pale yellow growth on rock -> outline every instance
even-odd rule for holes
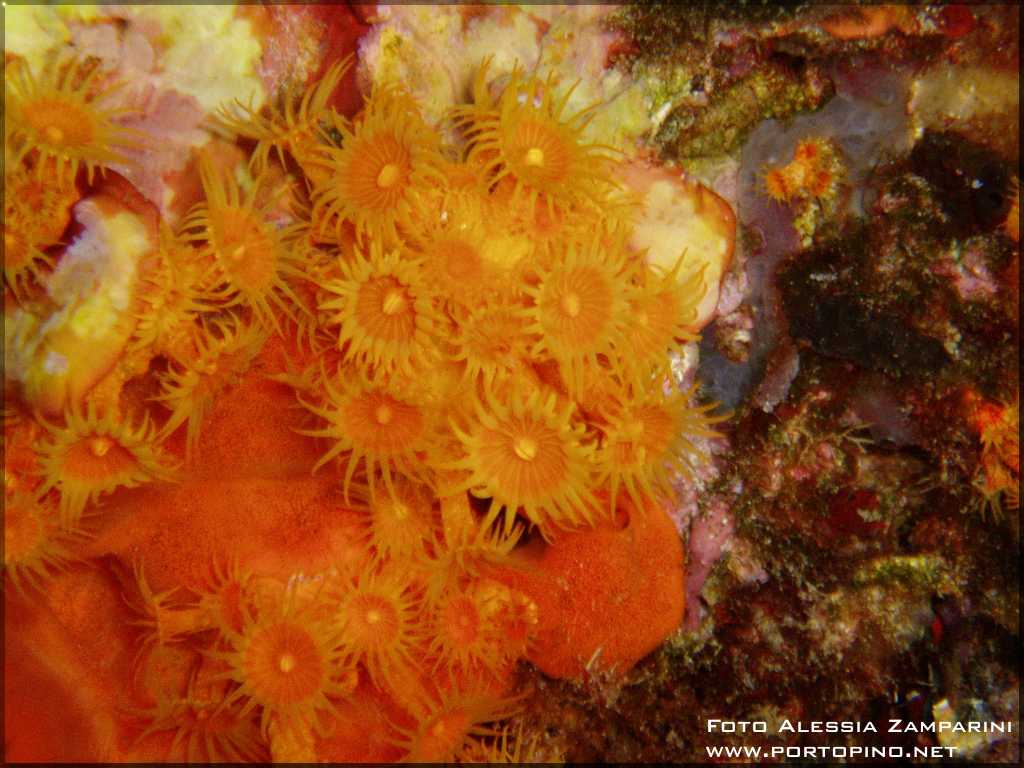
[[[29,309],[16,308],[10,318],[11,331],[4,330],[9,349],[14,344],[20,352],[7,358],[6,378],[21,382],[28,402],[49,414],[61,413],[68,404],[76,404],[111,367],[122,353],[135,322],[128,311],[136,285],[139,261],[154,247],[151,235],[142,219],[130,212],[113,208],[109,201],[84,200],[76,208],[76,217],[85,229],[68,248],[47,283],[47,291],[58,308],[44,318],[33,315]]]
[[[610,145],[631,154],[636,152],[639,138],[647,134],[652,126],[644,85],[616,69],[606,69],[605,65],[609,48],[614,41],[614,34],[602,28],[603,20],[616,7],[599,5],[567,7],[553,5],[536,7],[535,12],[548,11],[550,27],[542,40],[539,72],[546,74],[552,70],[558,74],[562,91],[576,84],[566,108],[567,114],[573,114],[596,104],[592,119],[582,134],[583,142]]]
[[[677,278],[684,283],[702,270],[706,289],[697,311],[697,318],[692,330],[699,330],[711,320],[718,300],[720,283],[732,260],[735,238],[735,216],[729,204],[706,187],[665,169],[648,168],[639,162],[625,167],[623,179],[630,188],[641,196],[642,202],[630,242],[636,250],[646,250],[648,261],[665,270],[672,270],[682,255],[683,261]]]
[[[68,43],[71,37],[69,22],[94,18],[99,14],[96,6],[88,4],[76,5],[6,4],[4,10],[4,54],[12,54],[25,58],[32,72],[38,72],[43,69],[51,52]]]
[[[482,61],[488,58],[491,81],[500,86],[516,65],[543,78],[554,70],[564,91],[578,82],[566,109],[567,116],[596,104],[600,105],[582,137],[585,142],[607,144],[629,152],[635,149],[637,138],[649,131],[650,123],[642,87],[620,72],[603,67],[611,36],[599,23],[611,8],[603,6],[568,7],[557,5],[501,6],[466,21],[464,11],[451,6],[380,5],[376,17],[379,21],[360,45],[360,78],[364,88],[399,83],[410,89],[429,123],[439,125],[450,108],[470,101],[472,81]]]
[[[371,86],[402,83],[415,97],[425,119],[433,125],[439,125],[451,107],[470,100],[472,80],[481,61],[490,55],[494,57],[492,66],[495,73],[509,73],[517,61],[527,68],[535,67],[538,57],[537,26],[529,15],[511,7],[501,8],[496,14],[471,20],[464,29],[464,12],[457,6],[427,5],[382,5],[378,6],[376,16],[379,21],[360,44],[360,82],[368,92]]]
[[[165,85],[193,96],[206,111],[212,111],[223,103],[239,97],[246,101],[251,95],[253,109],[259,109],[267,98],[256,69],[262,53],[262,46],[249,21],[237,17],[235,5],[152,5],[132,7],[132,13],[138,17],[159,23],[163,31],[162,41],[167,47],[160,57]]]
[[[4,52],[24,57],[33,72],[40,72],[46,62],[71,40],[73,26],[114,17],[156,23],[162,31],[158,42],[161,71],[152,80],[158,88],[174,89],[194,97],[206,111],[211,111],[224,102],[239,97],[246,99],[252,94],[254,108],[259,109],[267,98],[256,70],[263,51],[249,21],[237,17],[235,5],[160,5],[108,6],[95,4],[46,6],[28,4],[5,7]]]
[[[960,66],[946,62],[932,68],[912,82],[908,107],[913,138],[918,139],[927,128],[942,130],[989,116],[1017,114],[1020,90],[1019,73],[980,66]]]

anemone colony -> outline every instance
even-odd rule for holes
[[[235,172],[208,151],[197,160],[203,198],[174,228],[161,222],[127,311],[133,327],[115,376],[80,397],[70,390],[48,414],[26,392],[9,399],[5,412],[5,572],[20,593],[39,587],[68,559],[112,494],[144,483],[173,483],[202,461],[200,436],[210,410],[233,390],[272,337],[284,345],[289,365],[274,378],[293,388],[305,435],[322,446],[314,471],[334,476],[355,516],[331,569],[280,583],[232,563],[215,562],[205,589],[153,592],[141,563],[125,595],[136,611],[142,674],[158,660],[188,668],[183,684],[166,684],[130,716],[144,739],[161,734],[173,759],[309,757],[313,734],[372,687],[394,704],[387,738],[410,759],[497,758],[515,752],[501,721],[516,710],[508,673],[531,643],[537,605],[491,575],[524,538],[549,540],[667,502],[694,449],[691,437],[711,435],[715,418],[676,387],[667,367],[671,350],[695,337],[692,326],[705,285],[652,267],[627,243],[636,204],[616,183],[616,153],[581,138],[591,112],[568,113],[568,90],[518,71],[496,92],[481,66],[472,101],[449,116],[460,146],[446,146],[409,95],[396,87],[377,89],[352,121],[327,106],[347,64],[342,61],[303,94],[264,111],[236,102],[216,114],[217,129],[251,151],[248,169]],[[118,125],[104,74],[82,62],[62,61],[35,75],[22,66],[7,78],[5,282],[9,297],[29,308],[49,301],[42,284],[60,255],[72,209],[87,183],[140,138]]]

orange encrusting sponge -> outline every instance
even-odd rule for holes
[[[525,548],[513,556],[511,564],[500,569],[498,579],[529,596],[538,606],[537,636],[527,656],[543,673],[560,678],[579,678],[599,672],[623,673],[655,648],[681,624],[685,603],[682,544],[673,523],[663,508],[653,502],[640,513],[631,514],[624,528],[606,520],[592,529],[565,534],[544,548]]]

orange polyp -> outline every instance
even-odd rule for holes
[[[478,496],[492,499],[492,508],[506,510],[506,525],[511,525],[511,516],[518,510],[548,533],[551,526],[583,524],[593,512],[593,499],[589,473],[590,447],[584,443],[582,426],[572,423],[573,407],[559,408],[554,393],[536,390],[527,395],[515,390],[507,403],[501,402],[490,392],[484,403],[476,405],[477,420],[468,433],[455,429],[467,455],[452,467],[470,473],[463,486]]]
[[[540,337],[532,351],[536,357],[550,356],[558,362],[571,394],[579,394],[582,390],[583,367],[596,366],[598,356],[611,354],[616,342],[620,341],[625,327],[629,274],[622,251],[613,247],[607,250],[595,239],[585,246],[569,250],[562,263],[540,270],[540,283],[535,287],[525,287],[523,291],[535,301],[525,312],[531,321],[526,330]]]
[[[422,556],[432,536],[434,526],[430,491],[403,478],[397,478],[390,492],[377,494],[366,501],[373,545],[378,555],[391,558],[411,559]]]
[[[468,731],[471,724],[467,713],[460,710],[439,714],[424,728],[413,754],[418,761],[442,761],[448,759],[455,755],[468,735]]]
[[[648,394],[626,390],[618,399],[606,404],[602,443],[594,461],[603,484],[608,484],[612,508],[617,503],[619,491],[624,487],[635,506],[641,507],[646,499],[671,499],[675,496],[672,484],[673,476],[690,474],[689,456],[697,451],[691,439],[700,436],[708,438],[718,436],[712,427],[725,417],[707,415],[714,405],[695,406],[690,403],[694,390],[684,392],[674,391],[669,395],[659,392]]]
[[[502,666],[516,655],[517,641],[510,642],[506,633],[511,627],[507,624],[508,613],[514,602],[513,593],[502,585],[486,579],[475,579],[463,586],[451,585],[433,601],[433,618],[434,634],[430,647],[431,654],[437,657],[436,666],[455,674],[496,674]]]
[[[343,276],[323,285],[332,298],[320,304],[320,310],[330,313],[329,326],[337,326],[337,347],[346,349],[346,358],[354,361],[368,377],[378,372],[396,372],[412,374],[416,365],[421,364],[432,355],[432,335],[438,320],[419,278],[417,263],[403,260],[398,252],[386,253],[374,246],[367,255],[357,252],[355,260],[341,264]]]
[[[6,285],[20,298],[27,297],[30,284],[39,281],[45,270],[52,266],[53,260],[47,251],[58,244],[70,220],[71,207],[78,199],[79,195],[73,182],[56,174],[55,163],[37,159],[36,164],[55,176],[43,184],[32,169],[17,162],[9,153],[5,153],[4,186],[4,276]]]
[[[369,596],[355,599],[347,607],[348,614],[347,629],[352,638],[353,643],[368,649],[379,647],[398,627],[398,613],[392,604],[377,596]]]
[[[471,737],[478,736],[493,736],[499,733],[494,723],[507,717],[515,711],[518,703],[515,699],[503,698],[493,695],[489,692],[477,692],[468,687],[457,686],[430,692],[410,708],[417,720],[417,728],[406,730],[401,741],[408,751],[409,762],[451,762]]]
[[[767,168],[762,171],[764,191],[773,199],[786,204],[798,199],[817,198],[830,198],[836,194],[841,175],[844,171],[840,150],[832,140],[819,137],[809,137],[798,142],[794,150],[792,161],[785,165]]]
[[[775,200],[781,202],[788,202],[794,194],[789,178],[781,169],[771,169],[764,173],[764,184],[765,190],[770,197]]]
[[[346,659],[364,665],[376,686],[401,691],[415,667],[413,651],[420,642],[421,628],[418,621],[419,605],[407,581],[393,568],[380,574],[362,573],[354,584],[343,589],[336,619],[340,635],[340,649]]]
[[[238,685],[225,700],[226,705],[241,703],[241,714],[260,708],[262,730],[265,736],[276,719],[286,730],[308,731],[316,726],[321,713],[328,714],[333,710],[333,700],[347,695],[355,685],[354,671],[343,664],[337,648],[338,635],[330,623],[323,618],[314,603],[298,604],[300,599],[293,590],[287,590],[271,603],[254,611],[246,610],[242,631],[227,633],[228,651],[210,651],[210,657],[228,665],[228,670],[219,675],[217,679],[233,680]]]
[[[206,153],[200,156],[199,168],[206,201],[195,206],[181,224],[182,240],[196,247],[201,257],[212,262],[212,269],[208,269],[200,282],[209,303],[229,307],[240,305],[248,306],[263,325],[280,331],[274,308],[288,316],[298,301],[285,279],[301,275],[287,242],[298,229],[294,226],[279,232],[268,220],[270,203],[260,203],[260,187],[267,176],[261,176],[244,196],[233,177],[216,169]]]
[[[474,308],[461,324],[455,338],[453,359],[465,363],[464,379],[492,387],[496,381],[505,379],[513,374],[529,356],[529,346],[532,339],[526,332],[527,321],[523,310],[504,304]]]
[[[258,141],[250,164],[258,171],[266,169],[272,148],[284,166],[284,151],[288,150],[300,163],[308,162],[313,152],[310,148],[320,120],[326,116],[337,117],[333,110],[328,107],[328,101],[352,64],[352,56],[346,56],[333,64],[318,82],[306,89],[301,98],[296,101],[291,93],[286,94],[281,105],[264,110],[267,114],[260,114],[249,104],[244,104],[236,99],[232,105],[221,108],[216,115],[216,121],[233,132]]]
[[[171,413],[162,431],[165,436],[170,434],[186,423],[186,452],[190,458],[194,455],[203,421],[215,401],[239,381],[266,342],[267,333],[257,326],[245,326],[236,320],[232,323],[212,324],[208,327],[194,328],[195,342],[193,354],[184,360],[170,364],[167,371],[160,377],[161,394],[153,399],[170,409]]]
[[[522,203],[531,215],[540,208],[552,212],[578,206],[597,206],[606,201],[612,185],[608,172],[610,161],[606,147],[582,143],[581,135],[592,114],[592,107],[571,115],[565,112],[573,87],[556,96],[557,83],[552,75],[545,82],[535,77],[528,77],[517,67],[496,104],[491,99],[487,85],[490,60],[479,68],[474,85],[475,105],[455,109],[456,123],[464,129],[470,142],[469,164],[482,163],[493,184],[509,178],[513,185],[511,195],[513,201]]]
[[[254,696],[264,701],[279,702],[286,705],[302,701],[312,696],[319,688],[321,679],[324,674],[324,661],[317,651],[315,642],[308,632],[299,626],[283,622],[261,630],[251,638],[244,660],[245,676],[251,681]]]
[[[63,568],[71,558],[70,544],[74,543],[75,533],[60,530],[52,498],[37,499],[27,492],[17,492],[5,493],[4,506],[4,571],[19,595],[25,595],[27,588],[40,589],[52,573]]]
[[[315,469],[329,462],[344,452],[348,453],[343,488],[347,499],[352,478],[361,466],[369,480],[371,495],[375,489],[375,473],[379,468],[389,489],[393,488],[392,476],[396,470],[410,475],[416,472],[415,453],[426,446],[431,431],[430,416],[426,409],[408,398],[399,398],[381,387],[373,386],[364,381],[365,390],[349,383],[341,391],[325,380],[329,403],[324,408],[304,402],[305,407],[328,423],[316,430],[304,430],[303,434],[333,440],[333,445],[316,464]]]
[[[9,90],[6,128],[10,145],[16,148],[13,159],[16,164],[32,152],[36,155],[37,175],[42,180],[44,170],[52,162],[60,179],[73,179],[79,167],[85,166],[90,184],[95,171],[126,160],[117,150],[138,146],[138,137],[135,132],[117,124],[114,120],[128,110],[103,106],[103,101],[114,89],[99,94],[96,87],[103,74],[87,61],[76,61],[66,58],[50,58],[41,73],[32,73],[24,61],[20,61],[8,77]]]
[[[49,438],[38,447],[41,469],[45,478],[43,491],[56,487],[60,492],[62,524],[69,528],[74,528],[88,504],[120,487],[133,487],[146,482],[170,480],[173,476],[173,468],[168,458],[155,448],[155,429],[148,417],[136,425],[113,418],[110,414],[101,415],[91,403],[84,414],[72,409],[66,413],[64,426],[48,425]]]
[[[409,715],[397,706],[387,694],[372,685],[363,675],[351,698],[338,704],[337,713],[326,725],[324,734],[317,739],[316,750],[319,759],[339,764],[347,764],[363,762],[396,762],[403,757],[403,751],[397,744],[396,725],[410,726]]]
[[[35,130],[43,134],[52,144],[74,146],[88,145],[93,139],[94,135],[88,114],[75,105],[53,99],[44,98],[33,102],[30,109],[25,110],[25,121]]]
[[[319,181],[314,191],[314,214],[322,218],[336,220],[339,230],[344,219],[354,222],[358,242],[370,239],[391,244],[398,241],[398,227],[410,217],[418,196],[432,185],[444,182],[439,170],[442,160],[438,133],[423,121],[411,99],[393,88],[377,89],[371,94],[360,118],[352,128],[337,120],[334,126],[343,137],[341,147],[328,146],[323,148],[323,160],[335,173]]]

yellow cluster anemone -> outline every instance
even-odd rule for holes
[[[210,263],[198,283],[206,288],[211,301],[224,308],[239,305],[247,306],[264,325],[280,331],[274,308],[289,316],[299,303],[285,278],[301,274],[287,245],[289,231],[279,231],[268,219],[273,203],[261,200],[260,189],[263,177],[258,178],[251,189],[243,194],[237,182],[214,167],[205,153],[200,160],[200,173],[206,200],[195,207],[180,225],[184,241],[197,244],[201,254],[209,258]]]
[[[241,632],[244,621],[243,605],[252,583],[253,576],[235,560],[227,563],[218,560],[214,562],[205,585],[198,590],[198,606],[206,616],[211,626],[226,627],[228,631]]]
[[[238,685],[224,700],[225,706],[230,707],[237,702],[242,704],[238,715],[242,716],[258,707],[261,711],[261,730],[266,734],[273,718],[289,726],[301,729],[317,728],[319,713],[330,712],[338,701],[348,695],[355,686],[354,677],[341,662],[336,630],[315,604],[288,592],[273,605],[262,610],[246,605],[241,630],[225,632],[228,651],[210,651],[211,657],[226,663],[229,669],[220,676]]]
[[[315,758],[326,729],[343,732],[367,689],[398,713],[378,712],[395,747],[410,761],[441,761],[508,750],[505,720],[520,704],[510,696],[513,665],[541,642],[539,599],[499,581],[520,554],[615,517],[617,497],[628,493],[639,516],[665,500],[719,417],[667,379],[668,357],[695,338],[696,313],[707,292],[703,273],[653,267],[636,241],[635,203],[615,182],[626,175],[615,153],[582,138],[591,110],[569,113],[570,92],[555,78],[516,70],[500,89],[485,62],[475,80],[472,104],[457,108],[441,126],[427,124],[412,96],[399,85],[376,88],[351,120],[335,112],[329,101],[350,63],[343,60],[301,95],[260,110],[236,101],[215,119],[250,152],[249,162],[229,166],[216,141],[196,158],[202,196],[177,225],[137,215],[140,245],[121,261],[134,271],[116,297],[123,342],[91,379],[24,427],[4,426],[18,440],[6,458],[5,568],[15,586],[38,584],[70,558],[81,521],[103,503],[129,510],[134,499],[118,490],[175,479],[178,460],[186,460],[189,485],[173,498],[212,514],[194,516],[218,534],[242,512],[260,511],[258,531],[238,531],[241,545],[199,542],[220,559],[206,579],[206,555],[192,554],[122,578],[139,645],[140,739],[173,759]],[[58,62],[37,79],[24,72],[9,80],[8,179],[15,181],[54,221],[8,229],[25,247],[4,269],[9,294],[28,295],[63,273],[62,239],[83,178],[119,159],[132,137],[119,127],[96,68]],[[313,474],[221,476],[219,470],[267,443]],[[138,547],[158,559],[173,550],[161,534]],[[281,556],[266,557],[267,537],[284,531]],[[282,388],[295,394],[295,414],[279,411]],[[143,492],[161,515],[170,494]],[[218,473],[202,470],[203,452],[210,452]],[[61,122],[69,114],[83,124],[79,134]],[[52,173],[55,184],[40,190],[35,181]],[[118,201],[88,199],[96,210]]]
[[[187,450],[191,457],[198,441],[202,421],[218,398],[239,381],[263,346],[267,337],[266,331],[257,325],[244,325],[235,315],[221,321],[209,320],[194,342],[191,357],[185,362],[171,361],[165,372],[159,376],[161,391],[154,399],[170,410],[170,415],[163,427],[162,433],[167,436],[187,422]]]
[[[409,762],[451,762],[475,738],[498,737],[500,733],[497,723],[514,713],[519,702],[513,698],[500,698],[457,688],[452,690],[426,692],[416,705],[417,728],[405,730],[398,739],[407,752]]]
[[[422,624],[418,621],[419,599],[412,584],[393,565],[378,571],[363,572],[339,597],[336,624],[341,639],[340,652],[349,662],[364,664],[375,685],[400,691],[414,680],[415,653],[422,640]]]
[[[342,454],[347,453],[343,487],[346,498],[357,469],[362,468],[372,495],[375,491],[375,479],[378,469],[390,493],[395,496],[394,485],[396,474],[414,475],[417,468],[417,452],[426,450],[432,436],[432,411],[429,406],[389,387],[364,381],[332,383],[326,376],[323,381],[328,401],[323,406],[303,401],[303,405],[328,424],[320,429],[304,431],[308,435],[333,440],[333,446],[318,462],[316,469]]]
[[[539,285],[524,287],[525,292],[535,303],[526,310],[531,322],[527,329],[540,337],[533,351],[536,356],[549,356],[558,362],[571,393],[582,391],[583,367],[596,367],[599,356],[610,356],[615,346],[623,347],[622,338],[627,321],[627,298],[633,285],[621,249],[605,249],[597,238],[583,246],[571,245],[561,263],[539,271]],[[625,350],[623,358],[627,360],[632,351]]]
[[[464,312],[477,306],[486,293],[485,287],[494,277],[494,270],[487,257],[488,233],[478,202],[462,197],[454,198],[446,203],[436,216],[424,218],[420,242],[412,249],[423,256],[423,286],[434,295],[444,299],[442,308],[451,313]]]
[[[467,456],[452,467],[466,472],[468,477],[464,484],[475,496],[491,499],[494,506],[508,511],[507,527],[518,509],[532,522],[539,525],[552,522],[573,525],[592,522],[595,503],[590,480],[592,446],[585,441],[584,425],[574,418],[576,408],[571,402],[559,407],[555,391],[535,389],[527,394],[514,390],[504,403],[490,391],[485,403],[476,402],[474,422],[465,429],[453,424],[453,428],[463,445]]]
[[[507,530],[499,508],[493,507],[479,521],[473,512],[465,492],[443,497],[441,502],[442,534],[432,547],[431,557],[424,564],[425,589],[428,600],[434,600],[446,590],[482,577],[488,567],[508,564],[508,557],[522,538],[524,527],[517,523]]]
[[[63,569],[72,558],[72,546],[78,537],[78,532],[61,527],[56,507],[51,496],[40,498],[26,491],[16,491],[5,495],[4,506],[4,570],[16,590],[23,595],[28,588],[40,589],[47,578],[55,571]]]
[[[442,160],[439,133],[424,121],[411,97],[396,87],[377,89],[368,100],[362,113],[351,126],[336,118],[333,126],[341,137],[340,146],[322,145],[320,163],[326,171],[324,184],[315,189],[315,207],[324,211],[325,218],[335,220],[340,228],[343,220],[351,221],[359,240],[367,238],[390,245],[399,241],[399,227],[407,224],[425,189],[431,185],[445,183],[439,169]]]
[[[78,193],[73,181],[65,175],[53,173],[44,182],[27,162],[17,162],[12,152],[5,148],[4,189],[4,282],[17,298],[26,298],[33,284],[38,284],[42,275],[54,263],[49,251],[58,245],[70,219],[71,206],[78,200]],[[54,167],[53,160],[46,163],[38,158],[34,161],[37,167],[42,163]]]
[[[465,584],[453,583],[431,601],[432,623],[432,639],[428,650],[435,659],[435,669],[445,669],[448,675],[497,674],[503,666],[524,651],[510,632],[506,619],[522,605],[521,599],[503,584],[489,579],[477,579]]]
[[[373,548],[376,554],[392,559],[409,560],[423,556],[434,537],[434,529],[432,508],[433,496],[428,488],[403,477],[394,480],[391,494],[365,494],[369,497],[362,502],[367,508]]]
[[[90,184],[96,171],[125,160],[123,150],[138,145],[139,135],[117,122],[130,110],[107,105],[118,86],[102,87],[107,78],[96,60],[77,60],[64,57],[51,60],[40,73],[33,73],[24,61],[19,61],[5,78],[6,113],[5,142],[13,148],[15,163],[30,155],[34,155],[37,175],[41,178],[52,161],[58,177],[74,178],[80,167],[85,167]]]
[[[314,318],[303,334],[332,365],[283,378],[318,421],[303,432],[328,442],[317,469],[336,460],[346,495],[355,480],[371,489],[365,504],[377,553],[418,550],[433,513],[421,512],[401,531],[383,510],[405,509],[403,479],[445,496],[472,493],[503,515],[507,533],[520,517],[550,538],[560,530],[589,525],[604,511],[598,502],[615,479],[596,458],[608,436],[611,405],[623,410],[660,388],[669,354],[696,338],[697,309],[708,292],[702,271],[651,266],[632,238],[637,203],[616,183],[616,153],[582,139],[591,110],[568,114],[570,92],[556,78],[532,76],[517,68],[500,91],[494,89],[486,61],[473,84],[474,103],[456,108],[449,117],[462,146],[443,146],[439,137],[452,132],[425,125],[411,96],[396,85],[376,89],[351,122],[327,109],[319,120],[316,172],[305,172],[311,205],[295,208],[305,260],[302,301]],[[673,437],[662,449],[639,453],[627,482],[634,495],[665,495],[666,483],[649,481],[686,462],[675,451],[693,446]],[[711,434],[708,408],[674,402],[673,428],[694,429],[692,436]],[[373,494],[377,485],[387,487],[391,507]],[[316,345],[333,338],[333,351]]]
[[[556,212],[585,205],[601,205],[612,186],[610,148],[583,143],[581,134],[592,116],[593,107],[567,116],[566,107],[574,89],[570,88],[559,94],[554,74],[545,80],[526,76],[521,69],[514,70],[506,87],[495,103],[487,92],[488,59],[478,72],[474,88],[478,100],[474,106],[455,109],[455,115],[471,143],[468,162],[482,164],[493,184],[509,178],[513,184],[511,198],[514,205],[521,201],[532,215],[540,204],[552,217]]]
[[[499,378],[506,380],[522,367],[523,361],[528,359],[533,338],[527,331],[528,316],[522,307],[506,301],[474,307],[459,324],[451,343],[452,347],[452,359],[464,366],[464,378],[491,388]]]
[[[655,267],[647,271],[646,282],[631,293],[628,299],[630,320],[620,337],[621,353],[625,369],[642,387],[644,380],[649,381],[651,372],[661,369],[669,352],[678,347],[679,343],[697,340],[698,336],[693,330],[697,317],[698,305],[705,292],[703,269],[693,271],[686,280],[680,278],[680,270],[684,260],[681,256],[671,270],[660,270]]]
[[[261,739],[258,725],[251,718],[242,713],[242,706],[238,701],[226,706],[223,685],[204,683],[194,674],[190,679],[186,691],[182,694],[159,692],[153,706],[136,711],[136,719],[144,726],[136,741],[141,742],[151,735],[166,732],[174,733],[164,756],[166,760],[191,763],[244,762],[266,762],[269,755]]]
[[[332,95],[352,64],[352,57],[346,57],[333,64],[316,83],[297,98],[291,92],[283,95],[280,106],[263,110],[254,109],[251,100],[246,104],[238,100],[219,109],[215,116],[215,122],[232,134],[256,142],[250,158],[251,167],[258,174],[268,167],[271,151],[275,153],[282,167],[286,164],[286,152],[304,167],[313,159],[310,154],[317,145],[316,136],[322,129],[321,123],[328,116],[327,105]]]
[[[48,438],[36,448],[44,481],[42,492],[57,488],[60,494],[60,509],[62,524],[67,528],[75,527],[87,505],[120,487],[134,487],[147,482],[172,480],[175,473],[171,462],[156,446],[156,427],[147,414],[138,424],[116,417],[109,412],[100,413],[94,404],[90,402],[85,411],[70,409],[65,413],[64,424],[47,423]]]
[[[692,438],[716,436],[711,426],[718,418],[708,415],[709,406],[694,408],[689,404],[694,391],[683,392],[676,390],[666,395],[663,387],[652,392],[632,393],[613,405],[607,414],[600,445],[594,459],[601,481],[609,488],[612,510],[616,504],[619,491],[624,488],[637,509],[641,509],[645,498],[674,498],[673,482],[679,477],[691,475],[691,457],[699,454]]]
[[[436,316],[422,283],[420,262],[403,259],[398,252],[385,253],[375,246],[368,254],[356,253],[353,260],[341,263],[342,276],[323,285],[330,298],[319,305],[321,310],[330,313],[329,326],[338,325],[337,344],[347,357],[375,372],[399,371],[411,376],[431,353]]]
[[[200,330],[197,324],[206,306],[203,293],[198,287],[200,272],[198,254],[191,246],[177,238],[165,222],[161,227],[158,247],[151,264],[144,273],[134,310],[137,321],[129,346],[131,350],[146,350],[183,362],[189,359],[195,350]]]

